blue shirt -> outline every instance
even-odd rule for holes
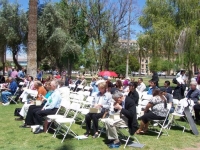
[[[158,89],[157,85],[156,87],[152,88],[153,87],[150,87],[147,93],[149,95],[153,95],[153,91],[154,89]]]
[[[41,80],[42,76],[42,72],[40,71],[37,75],[37,79],[40,80]]]
[[[98,87],[96,84],[96,82],[92,82],[91,84],[92,88],[93,86],[92,93],[97,92],[99,92]]]
[[[53,92],[48,98],[46,103],[43,108],[46,110],[48,109],[59,108],[60,106],[61,100],[61,96],[59,91],[57,90],[53,91]]]
[[[52,91],[48,91],[45,96],[46,99],[48,99],[51,95],[53,92]]]
[[[10,82],[9,88],[11,93],[14,94],[18,86],[16,82],[16,80],[15,82],[14,80]]]
[[[25,76],[22,70],[18,72],[18,77],[22,78],[26,77]]]

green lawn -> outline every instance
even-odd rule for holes
[[[103,143],[106,138],[105,134],[102,135],[102,137],[95,139],[90,138],[85,140],[75,140],[72,136],[68,136],[62,144],[60,143],[62,136],[57,136],[60,138],[53,138],[51,133],[42,133],[35,136],[30,130],[30,128],[18,128],[23,123],[20,121],[15,121],[13,114],[15,108],[23,106],[20,104],[18,105],[12,104],[6,107],[1,105],[0,117],[1,115],[0,122],[1,129],[0,142],[0,149],[3,150],[94,150],[92,149],[105,150],[109,148]],[[173,127],[169,132],[169,136],[162,135],[157,141],[155,134],[143,135],[137,135],[137,137],[141,143],[145,144],[144,150],[172,150],[175,148],[179,149],[186,147],[195,147],[195,144],[200,142],[200,137],[195,136],[190,132],[182,133],[182,129]],[[81,135],[86,131],[80,128],[80,124],[75,123],[72,128],[77,134]],[[134,149],[128,147],[125,149]],[[123,149],[122,145],[119,149]],[[200,129],[200,126],[197,127]]]

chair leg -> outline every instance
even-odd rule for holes
[[[124,146],[124,150],[127,145],[129,141],[130,137],[129,135]]]
[[[46,132],[47,134],[53,122],[52,120]]]

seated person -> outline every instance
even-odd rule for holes
[[[170,112],[171,113],[173,113],[175,109],[175,107],[173,105],[173,98],[171,94],[167,93],[167,89],[165,88],[160,88],[161,93],[162,91],[163,97],[164,95],[166,99],[168,104],[170,104],[171,107]]]
[[[147,93],[148,95],[152,95],[154,89],[158,89],[157,85],[156,87],[157,81],[155,81],[151,80],[150,82],[150,86]]]
[[[142,107],[142,108],[146,107],[146,106],[149,102],[150,99],[152,99],[152,94],[153,90],[158,89],[157,85],[156,87],[157,82],[152,80],[150,80],[149,83],[149,88],[147,92],[147,94],[143,95],[141,103]]]
[[[142,92],[146,90],[146,86],[143,82],[143,78],[138,78],[138,83],[137,90],[140,92]]]
[[[16,121],[24,120],[25,117],[27,117],[30,107],[34,108],[31,106],[37,106],[32,103],[34,102],[29,103],[31,104],[24,104],[22,107],[21,111],[19,112],[20,116],[19,118],[15,118]],[[50,82],[45,82],[44,87],[47,92],[45,96],[41,94],[39,96],[38,94],[38,99],[41,99],[42,103],[40,107],[42,106],[43,107],[46,102],[46,100],[52,93],[52,91],[50,89]]]
[[[0,84],[5,83],[5,76],[4,78],[2,71],[0,74]]]
[[[50,85],[51,85],[51,87],[50,91],[52,91],[51,96],[50,94],[47,100],[47,101],[43,107],[39,106],[33,106],[28,113],[26,118],[25,123],[24,125],[20,126],[21,127],[26,128],[31,126],[29,125],[40,125],[40,127],[33,133],[36,134],[43,132],[43,117],[46,117],[44,116],[55,114],[60,106],[61,101],[61,97],[59,91],[57,89],[58,83],[56,81],[52,81]]]
[[[198,104],[198,102],[200,94],[200,90],[197,89],[197,82],[196,81],[192,81],[190,84],[190,89],[187,94],[186,97],[187,98],[193,100],[194,104]]]
[[[166,88],[166,92],[170,94],[172,94],[172,88],[170,86],[170,81],[165,81],[164,86]]]
[[[74,81],[75,87],[73,90],[74,91],[76,91],[78,86],[79,84],[80,86],[81,81],[81,77],[79,76],[77,76],[76,79],[75,83]]]
[[[2,101],[2,105],[6,106],[10,104],[10,103],[7,97],[13,95],[14,95],[15,91],[16,92],[18,85],[17,87],[17,83],[14,78],[10,77],[8,79],[9,85],[6,89],[6,87],[0,90],[3,90],[2,94],[1,92]]]
[[[97,138],[98,136],[98,119],[102,118],[106,112],[108,112],[110,106],[111,100],[112,97],[110,93],[106,92],[106,90],[107,86],[105,82],[100,82],[98,85],[99,93],[96,94],[92,103],[92,106],[90,106],[101,110],[101,112],[99,113],[89,113],[85,116],[86,128],[86,133],[84,135],[88,137],[90,133],[91,127],[91,119],[93,122],[93,130],[94,134],[93,138]]]
[[[176,78],[178,79],[174,79],[173,82],[174,84],[178,84],[177,85],[174,89],[173,95],[173,99],[177,99],[180,100],[184,98],[185,97],[184,94],[186,87],[183,80],[180,78]]]
[[[122,120],[113,124],[113,120],[111,119],[107,119],[105,122],[106,130],[108,139],[109,141],[105,143],[107,144],[111,144],[108,146],[112,147],[119,146],[120,144],[120,143],[117,132],[116,127],[118,127],[122,125],[127,125],[129,130],[130,135],[132,135],[136,132],[138,128],[137,115],[136,110],[136,106],[133,100],[129,97],[124,97],[122,93],[119,91],[115,91],[112,97],[114,100],[115,101],[114,106],[114,111],[116,112],[120,112],[120,117]]]
[[[130,82],[129,84],[129,88],[130,92],[128,94],[129,97],[134,101],[136,106],[138,105],[139,97],[139,95],[137,91],[136,90],[137,86],[137,82]]]
[[[93,77],[91,82],[90,85],[92,88],[90,89],[91,93],[91,96],[94,92],[95,93],[99,92],[98,87],[98,85],[96,85],[97,78],[95,77]]]
[[[144,115],[139,118],[141,120],[139,129],[137,130],[136,134],[141,134],[147,132],[149,123],[149,121],[156,120],[161,120],[165,119],[166,116],[168,111],[167,108],[167,103],[166,99],[162,94],[162,92],[158,89],[154,89],[153,92],[153,97],[149,102],[146,107],[144,111]],[[151,111],[148,109],[151,108]]]
[[[119,91],[123,91],[123,88],[122,81],[118,79],[117,81],[116,79],[116,83],[115,86]]]
[[[39,81],[35,81],[34,83],[34,87],[37,91],[38,93],[36,99],[37,100],[41,100],[42,102],[42,97],[40,96],[45,96],[47,92],[45,88],[43,87],[41,82]],[[20,112],[19,113],[21,117],[20,118],[16,118],[16,120],[22,120],[27,114],[28,110],[31,104],[32,106],[34,104],[32,100],[31,102],[25,103],[22,107]]]

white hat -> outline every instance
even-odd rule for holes
[[[125,79],[130,80],[130,78],[128,77]]]
[[[197,85],[197,82],[195,81],[191,81],[190,85]]]

